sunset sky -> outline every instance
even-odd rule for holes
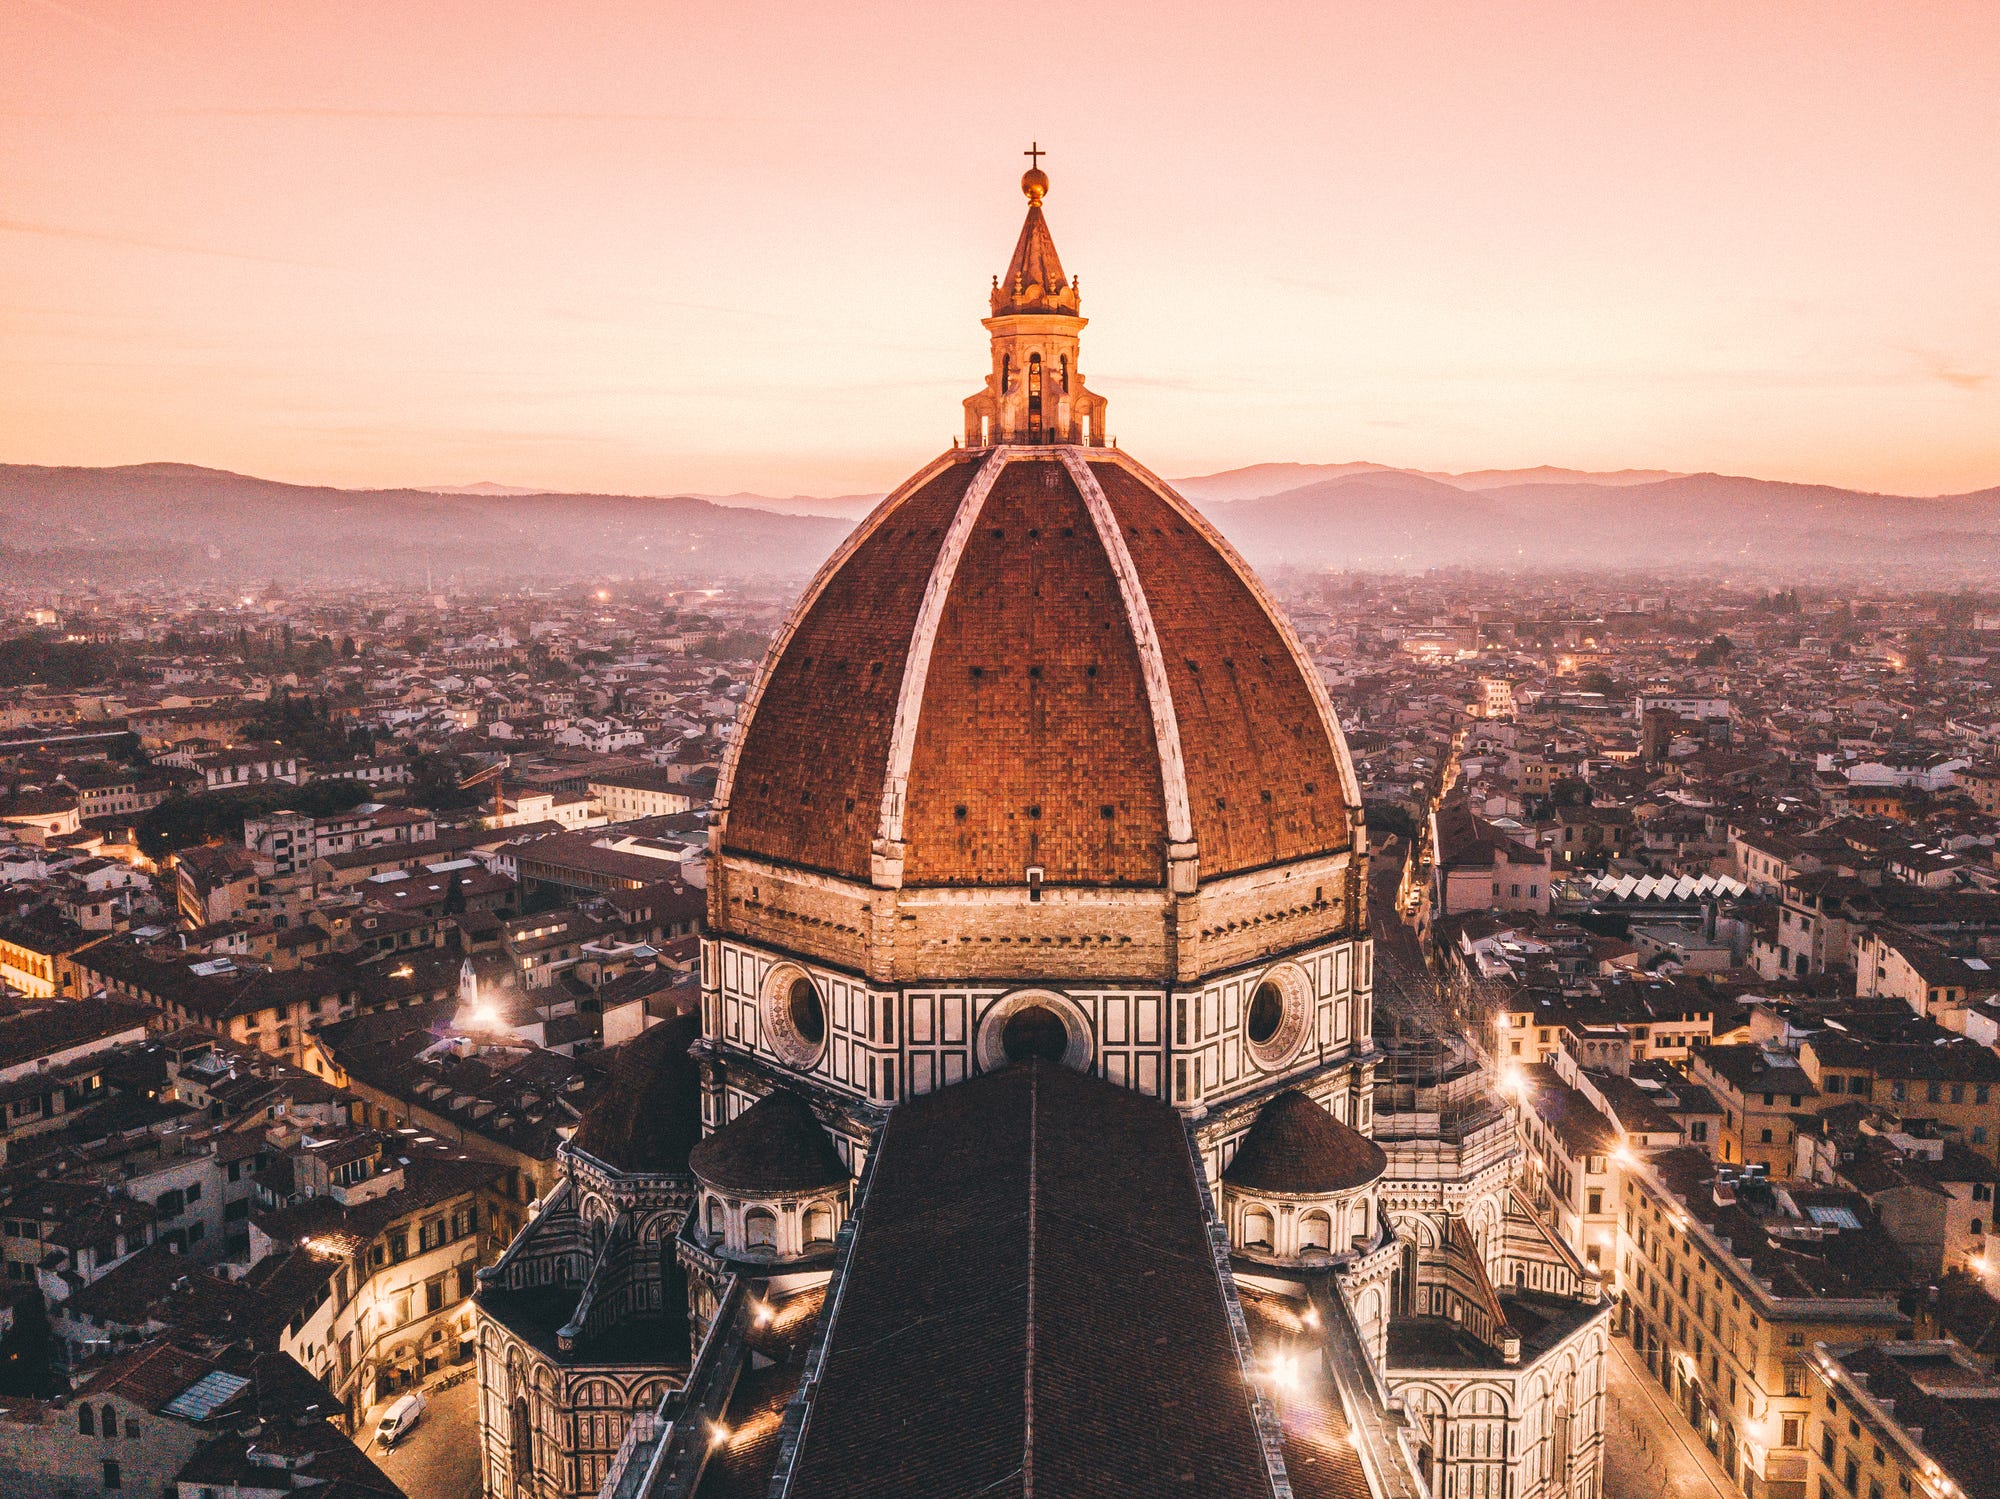
[[[1090,320],[1083,365],[1123,446],[1170,476],[1272,460],[1707,469],[1927,494],[2000,485],[2000,3],[1715,0],[1247,5],[676,4],[473,0],[7,0],[0,27],[0,461],[93,464],[172,459],[336,485],[494,481],[569,489],[839,493],[885,487],[948,442],[987,362],[979,316],[1020,224],[1022,149],[1038,136],[1053,183],[1047,213]]]

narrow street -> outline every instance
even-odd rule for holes
[[[477,1379],[468,1379],[449,1390],[431,1396],[421,1423],[395,1449],[385,1452],[370,1431],[357,1434],[368,1456],[413,1499],[477,1499],[481,1492],[481,1446],[477,1418]]]
[[[1377,1013],[1375,1029],[1378,1036],[1390,1033],[1398,1020],[1407,1030],[1446,1034],[1453,1029],[1448,1011],[1439,1003],[1434,980],[1425,963],[1418,937],[1397,915],[1395,902],[1407,845],[1394,838],[1372,854],[1369,875],[1369,927],[1375,946],[1374,987]]]
[[[1613,1336],[1607,1366],[1607,1404],[1604,1483],[1605,1499],[1742,1499],[1733,1482],[1674,1409],[1671,1402],[1625,1339]]]

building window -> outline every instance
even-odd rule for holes
[[[78,1429],[80,1434],[88,1436],[95,1434],[95,1421],[93,1409],[86,1404],[80,1404],[77,1411]]]
[[[1272,1247],[1273,1223],[1271,1215],[1263,1209],[1253,1208],[1244,1215],[1244,1247],[1269,1251]]]
[[[1801,1443],[1801,1418],[1797,1416],[1783,1417],[1781,1445],[1790,1448],[1797,1448]]]
[[[747,1212],[744,1218],[746,1246],[752,1250],[775,1251],[777,1219],[772,1212],[763,1208],[755,1208]]]

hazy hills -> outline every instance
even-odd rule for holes
[[[22,581],[338,579],[495,579],[640,576],[679,581],[805,574],[818,565],[875,497],[637,496],[538,493],[490,483],[435,489],[352,490],[293,485],[177,463],[96,469],[0,465],[0,575]],[[1257,565],[1405,570],[1436,566],[1694,568],[1783,573],[1787,569],[1911,570],[1943,580],[1989,579],[2000,562],[2000,490],[1922,499],[1724,476],[1536,469],[1431,474],[1363,464],[1267,464],[1177,482]]]
[[[1924,568],[1944,575],[1989,574],[2000,561],[2000,488],[1962,496],[1913,498],[1709,474],[1634,479],[1622,474],[1571,482],[1551,479],[1469,487],[1401,470],[1344,474],[1261,497],[1203,504],[1211,517],[1255,562],[1399,569],[1447,565],[1522,567]]]
[[[788,497],[764,496],[741,491],[728,494],[700,494],[679,497],[705,500],[721,506],[765,510],[788,515],[806,515],[838,518],[853,522],[866,515],[884,496],[880,493],[825,497],[797,495]],[[471,484],[418,486],[424,493],[492,497],[520,497],[548,493],[534,488],[483,481]]]
[[[1386,475],[1413,474],[1463,491],[1519,485],[1584,484],[1619,487],[1678,477],[1669,471],[1655,470],[1585,471],[1545,466],[1519,470],[1483,470],[1459,474],[1401,469],[1367,462],[1335,464],[1268,463],[1174,481],[1179,492],[1201,504],[1259,498],[1330,480],[1366,474]]]
[[[844,520],[772,513],[687,497],[655,498],[585,494],[441,493],[416,489],[353,490],[293,485],[182,464],[157,463],[102,469],[0,465],[0,575],[53,582],[71,578],[142,579],[375,578],[494,577],[645,576],[667,579],[795,575],[815,569],[849,527]]]

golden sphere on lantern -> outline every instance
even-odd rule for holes
[[[1039,204],[1049,189],[1049,177],[1038,167],[1031,167],[1023,176],[1021,183],[1024,194],[1031,204]]]

